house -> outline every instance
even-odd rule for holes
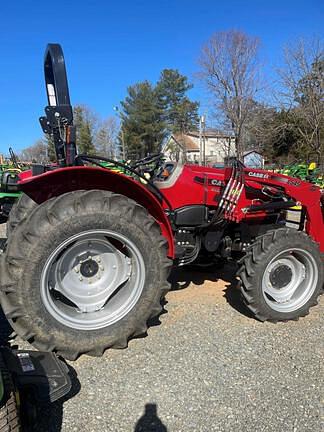
[[[246,167],[263,169],[264,167],[264,158],[262,154],[259,151],[255,150],[250,150],[243,153],[243,162]]]
[[[171,134],[167,139],[165,143],[162,147],[162,151],[169,160],[178,161],[185,161],[192,162],[199,161],[199,155],[200,153],[199,146],[189,135],[181,134]]]
[[[225,159],[235,155],[235,140],[233,135],[224,133],[215,129],[207,129],[202,133],[201,138],[199,131],[192,131],[185,134],[171,134],[162,147],[162,152],[171,160],[179,160],[198,163],[200,158],[200,143],[202,148],[202,160],[204,159],[203,155],[205,149],[205,156],[206,164],[209,165],[216,163],[223,163]]]

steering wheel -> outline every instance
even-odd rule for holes
[[[143,158],[136,161],[132,164],[131,165],[132,168],[136,168],[142,166],[148,165],[154,162],[162,160],[164,158],[164,154],[162,153],[155,153]]]
[[[143,175],[148,174],[151,179],[155,177],[160,171],[163,164],[164,160],[165,157],[163,153],[155,153],[143,158],[136,161],[132,164],[131,165],[132,168],[138,171]],[[153,164],[154,162],[154,166],[150,168],[146,166]]]

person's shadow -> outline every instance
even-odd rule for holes
[[[149,403],[145,405],[145,411],[144,413],[137,422],[134,429],[134,432],[167,432],[167,428],[160,419],[157,414],[157,405]]]

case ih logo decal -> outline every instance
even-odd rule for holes
[[[208,179],[208,185],[217,186],[224,186],[224,182],[222,180],[214,179]]]
[[[222,180],[216,179],[212,179],[208,178],[208,180],[202,177],[200,177],[196,176],[194,179],[195,182],[203,185],[203,184],[207,183],[209,187],[210,186],[214,186],[221,187],[225,185],[224,181]]]
[[[262,179],[267,179],[269,178],[269,174],[264,173],[254,172],[250,171],[247,176],[254,177]]]

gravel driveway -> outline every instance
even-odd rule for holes
[[[44,412],[43,423],[39,430],[68,432],[77,431],[95,432],[99,431],[132,432],[265,431],[269,432],[304,431],[319,432],[323,430],[323,323],[324,301],[312,310],[310,315],[300,321],[276,324],[260,323],[249,317],[241,310],[234,284],[232,269],[228,267],[221,271],[192,269],[182,270],[173,275],[173,290],[167,296],[166,312],[160,317],[161,325],[157,322],[149,329],[147,337],[131,341],[127,350],[109,351],[101,358],[83,357],[71,364],[74,377],[74,389],[68,400],[49,407]]]

